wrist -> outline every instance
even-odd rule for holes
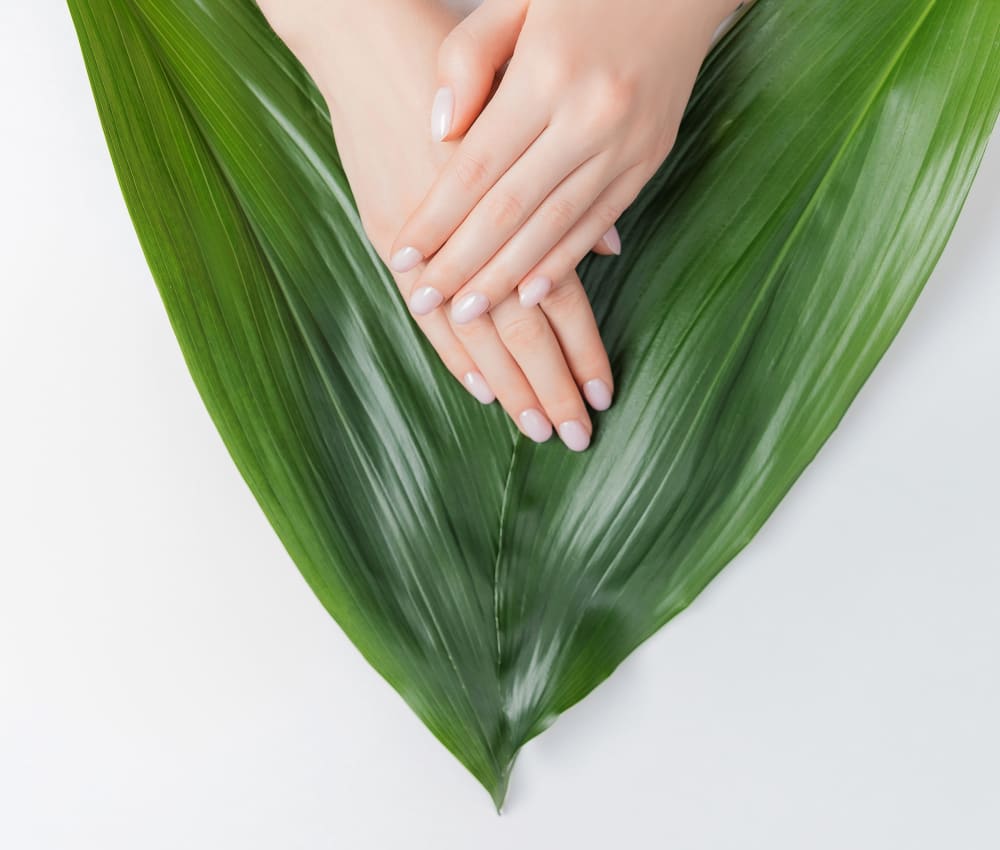
[[[284,0],[261,0],[260,6],[272,27],[306,69],[325,97],[332,111],[337,111],[371,95],[372,87],[384,87],[379,82],[405,87],[407,75],[392,74],[392,69],[406,67],[420,68],[426,64],[428,38],[439,44],[457,21],[438,0]],[[433,90],[432,78],[426,84]],[[282,7],[273,13],[270,7]]]
[[[410,32],[424,20],[439,19],[443,13],[438,0],[257,0],[258,6],[274,31],[319,84],[341,72],[358,71],[361,64],[370,73],[376,70],[378,62],[391,55],[392,50],[404,54],[411,41]]]

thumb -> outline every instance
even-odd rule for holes
[[[528,0],[487,0],[451,32],[440,47],[438,58],[438,77],[441,85],[435,96],[431,120],[433,137],[438,142],[463,136],[483,109],[493,89],[497,74],[513,54],[527,11]]]

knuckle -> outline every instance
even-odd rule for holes
[[[499,329],[501,337],[508,346],[515,348],[527,348],[532,347],[542,340],[545,328],[544,320],[531,312],[526,315],[519,316],[510,320]]]
[[[605,130],[617,129],[623,120],[628,116],[636,97],[639,83],[636,76],[626,71],[616,71],[604,70],[591,75],[586,86],[586,94],[592,120],[598,128]]]
[[[496,228],[505,229],[518,225],[524,216],[525,205],[517,196],[506,193],[500,193],[488,201],[488,212],[491,224]]]
[[[487,181],[488,173],[487,165],[479,158],[466,152],[458,152],[455,167],[455,176],[461,186],[468,192],[478,192],[484,189]]]
[[[451,325],[455,335],[464,346],[474,345],[488,338],[490,331],[490,324],[488,320],[475,320],[468,323]]]
[[[578,217],[578,208],[574,203],[565,198],[557,198],[547,202],[543,208],[544,217],[548,224],[563,232],[567,230],[574,224]]]
[[[603,201],[596,204],[593,209],[593,213],[600,226],[607,229],[616,223],[624,211],[620,205],[609,201]]]
[[[549,47],[543,59],[537,62],[532,74],[535,85],[543,92],[547,94],[557,94],[565,90],[566,86],[575,78],[579,69],[578,64],[570,50],[558,44],[554,44]]]
[[[555,286],[542,301],[543,309],[566,313],[575,313],[582,307],[590,305],[583,287],[574,281]]]

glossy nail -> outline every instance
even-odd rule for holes
[[[616,226],[612,226],[604,236],[602,240],[609,251],[617,256],[621,254],[622,250],[622,242]]]
[[[520,426],[524,434],[537,443],[545,443],[552,435],[552,426],[542,413],[535,409],[529,409],[522,412],[519,417]]]
[[[533,279],[522,286],[519,291],[519,299],[521,306],[527,308],[532,307],[540,303],[551,290],[552,286],[552,282],[548,277],[538,276]]]
[[[412,295],[409,302],[411,312],[415,315],[425,315],[431,312],[443,303],[444,299],[441,293],[437,290],[431,287],[423,287],[416,290]]]
[[[452,319],[459,324],[465,324],[480,316],[489,309],[489,300],[484,295],[477,293],[470,293],[457,300],[453,305],[451,312]]]
[[[455,104],[454,91],[449,87],[441,87],[436,93],[432,107],[431,126],[432,136],[435,141],[442,142],[448,135],[452,128]]]
[[[571,450],[575,452],[583,452],[590,446],[590,436],[583,424],[575,419],[561,424],[558,429],[560,437],[566,446]]]
[[[480,402],[485,405],[489,405],[495,401],[495,395],[490,388],[485,379],[479,372],[471,371],[464,376],[463,382],[469,393]]]
[[[404,247],[395,253],[390,260],[390,266],[392,270],[398,273],[402,273],[409,272],[422,262],[424,258],[422,254],[415,248],[411,247]]]
[[[601,411],[607,410],[612,405],[612,394],[611,390],[605,382],[599,379],[593,379],[586,382],[583,387],[584,395],[591,407],[596,410]]]

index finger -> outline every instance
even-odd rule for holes
[[[544,129],[546,122],[538,97],[524,97],[506,80],[438,176],[425,198],[403,226],[391,250],[390,267],[399,274],[409,271],[438,251],[485,195],[521,156]],[[524,104],[530,104],[534,114],[525,115]]]

